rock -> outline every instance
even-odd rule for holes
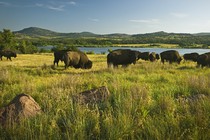
[[[95,89],[88,90],[80,93],[76,96],[75,95],[73,99],[82,104],[96,103],[105,101],[106,100],[107,100],[110,94],[110,93],[107,87],[105,86],[100,87]]]
[[[1,125],[5,125],[10,124],[15,122],[19,122],[24,119],[27,118],[33,117],[37,115],[42,113],[42,111],[40,107],[31,96],[25,94],[22,94],[18,95],[6,106],[2,108],[0,108],[0,123]]]

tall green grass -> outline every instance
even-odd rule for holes
[[[53,54],[48,54],[38,55],[35,54],[31,55],[20,55],[11,62],[4,60],[0,62],[0,108],[10,102],[17,94],[24,93],[31,95],[39,104],[43,108],[44,113],[34,118],[23,121],[19,124],[14,125],[7,128],[0,127],[0,139],[92,139],[155,139],[159,140],[166,139],[210,139],[210,86],[210,68],[196,68],[196,64],[192,62],[185,62],[180,65],[174,64],[171,65],[158,62],[153,63],[139,60],[136,65],[131,65],[127,68],[109,69],[107,68],[105,55],[88,55],[93,62],[93,68],[89,70],[85,70],[69,68],[65,71],[63,63],[59,63],[59,67],[53,67]],[[89,89],[100,87],[101,86],[107,86],[110,92],[110,96],[108,100],[102,103],[94,104],[91,106],[78,104],[72,100],[72,96]]]

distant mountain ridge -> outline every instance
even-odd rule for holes
[[[210,33],[206,32],[207,33],[199,33],[195,34],[183,33],[168,33],[163,31],[151,33],[141,34],[135,34],[131,35],[127,34],[122,34],[118,33],[112,34],[107,34],[103,35],[99,34],[95,34],[90,32],[72,33],[61,33],[49,30],[36,27],[28,27],[30,28],[25,28],[19,31],[15,31],[14,33],[16,34],[20,34],[32,37],[64,37],[73,38],[90,37],[102,37],[119,38],[137,37],[146,37],[151,36],[149,37],[163,36],[161,37],[172,35],[176,35],[193,36],[210,36]]]
[[[22,30],[13,32],[16,34],[21,34],[33,37],[68,37],[72,38],[87,37],[94,37],[99,36],[95,34],[90,32],[73,33],[60,33],[49,30],[36,27],[28,27],[30,28],[25,28]]]
[[[25,28],[22,30],[14,32],[14,33],[18,33],[27,35],[32,36],[57,36],[61,33],[59,33],[49,30],[36,27],[28,27],[30,28]]]

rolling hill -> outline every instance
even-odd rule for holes
[[[88,32],[74,33],[60,33],[49,30],[36,27],[28,27],[30,28],[25,28],[22,30],[13,32],[16,34],[21,34],[26,36],[35,37],[59,37],[57,38],[62,37],[76,38],[85,37],[95,37],[99,36],[93,33]]]

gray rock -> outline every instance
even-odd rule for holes
[[[21,95],[17,95],[9,104],[2,108],[0,108],[0,124],[3,125],[11,124],[15,122],[19,122],[24,119],[36,116],[37,114],[41,114],[42,112],[41,107],[35,101],[31,96],[24,94],[19,94]]]
[[[106,101],[108,98],[110,94],[110,93],[107,87],[105,86],[100,87],[95,89],[88,90],[80,93],[76,96],[75,95],[73,99],[78,102],[82,104],[96,103]]]

